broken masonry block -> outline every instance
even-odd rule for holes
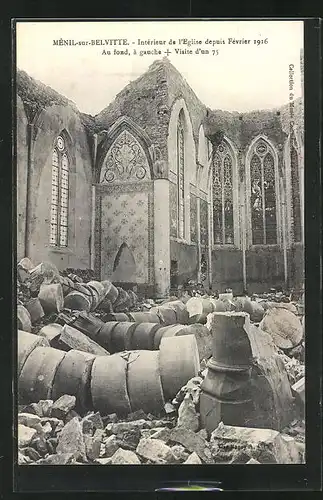
[[[175,396],[181,387],[187,383],[187,381],[197,375],[200,368],[199,358],[196,340],[192,334],[185,336],[162,338],[160,345],[160,366],[161,380],[163,388],[165,401],[170,400]]]
[[[62,287],[63,295],[64,297],[70,293],[70,292],[75,290],[75,288],[74,284],[72,280],[66,276],[60,276],[60,283]]]
[[[106,293],[105,297],[100,304],[100,309],[105,310],[106,308],[109,312],[110,310],[110,305],[113,305],[116,301],[118,297],[119,293],[118,289],[111,282],[107,280],[101,282],[105,289]]]
[[[60,316],[64,321],[64,316],[65,318],[64,324],[67,323],[71,326],[75,328],[83,333],[93,340],[97,342],[97,337],[99,332],[105,323],[100,319],[90,313],[88,313],[85,311],[73,311],[73,314],[66,318],[64,314],[60,314]]]
[[[63,343],[67,345],[72,349],[74,349],[92,354],[99,356],[109,355],[109,352],[102,347],[94,341],[78,330],[68,325],[65,325],[61,334],[60,339]]]
[[[292,391],[299,400],[300,401],[301,401],[304,406],[305,404],[305,377],[303,377],[295,383],[292,387]]]
[[[139,459],[136,454],[132,451],[119,448],[114,454],[111,458],[111,465],[140,465],[141,463]]]
[[[62,287],[60,283],[54,283],[50,284],[42,284],[39,291],[38,296],[39,299],[45,313],[48,314],[54,313],[58,313],[62,310],[64,305],[64,301]]]
[[[242,452],[261,463],[278,463],[276,464],[300,463],[300,454],[295,441],[292,437],[281,434],[277,431],[272,429],[243,427],[225,425],[221,422],[218,426],[212,433],[210,439],[210,448],[213,456],[217,463],[227,463],[231,461],[238,451]]]
[[[38,335],[47,339],[51,347],[58,349],[64,350],[65,351],[69,351],[70,347],[65,344],[60,340],[60,336],[63,330],[63,326],[57,323],[52,323],[43,327],[39,330]]]
[[[31,318],[31,323],[34,324],[40,321],[44,316],[45,315],[44,310],[42,306],[38,297],[36,298],[31,298],[25,305],[25,306],[29,313]]]
[[[185,428],[176,426],[171,431],[169,440],[176,443],[179,443],[191,452],[195,452],[200,458],[203,462],[208,463],[214,463],[208,442],[199,434]]]
[[[194,465],[198,465],[203,463],[199,457],[196,452],[194,452],[189,455],[189,456],[183,463],[183,464]]]
[[[116,287],[118,288],[118,297],[114,303],[113,306],[113,310],[118,313],[123,312],[128,310],[131,301],[127,291],[126,291],[120,287]]]
[[[56,450],[58,454],[73,453],[75,460],[86,461],[86,452],[83,433],[81,424],[78,418],[74,416],[64,427],[60,433],[58,438],[58,442]]]
[[[29,271],[29,282],[30,290],[35,293],[38,293],[42,284],[47,284],[45,285],[56,283],[60,283],[60,277],[59,272],[56,266],[49,262],[43,262],[38,265]]]
[[[176,300],[170,302],[166,302],[162,303],[162,307],[166,307],[174,310],[176,314],[176,323],[180,324],[184,324],[184,325],[188,323],[189,315],[185,305],[182,301],[176,299]]]
[[[176,312],[174,309],[164,306],[160,306],[158,307],[152,308],[149,313],[155,313],[159,316],[160,320],[161,325],[173,325],[177,323],[177,319]]]
[[[107,294],[107,292],[106,288],[102,283],[98,281],[92,280],[87,283],[88,286],[97,291],[97,299],[95,305],[95,307],[92,307],[92,310],[96,309],[98,306],[100,304]]]
[[[34,437],[37,433],[37,431],[33,428],[28,427],[22,424],[18,424],[18,446],[19,448],[24,447],[29,445]]]
[[[170,447],[166,445],[163,441],[156,439],[142,438],[139,443],[136,450],[137,454],[146,459],[150,460],[154,463],[159,464],[163,464],[172,463],[176,462],[175,456]]]
[[[51,416],[60,420],[64,420],[70,410],[74,409],[76,404],[76,400],[75,396],[69,394],[65,394],[60,397],[56,400],[53,396],[54,402],[51,412]]]

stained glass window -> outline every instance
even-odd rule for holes
[[[292,234],[294,242],[301,242],[301,219],[300,196],[299,168],[298,154],[294,144],[295,144],[295,139],[294,134],[291,138],[290,158],[291,166],[291,178],[292,200]]]
[[[263,139],[259,139],[254,147],[250,162],[251,196],[250,198],[251,208],[252,244],[277,244],[276,200],[275,187],[275,163],[273,153],[271,147]]]
[[[185,227],[185,218],[184,214],[185,210],[184,182],[185,158],[185,154],[184,131],[182,114],[181,112],[179,119],[177,130],[177,168],[178,190],[178,238],[184,238],[185,232],[184,225]]]
[[[52,186],[51,207],[50,230],[50,245],[53,246],[67,247],[68,241],[68,204],[69,182],[69,163],[64,137],[58,136],[52,156]]]
[[[213,191],[213,230],[214,244],[234,244],[234,230],[233,207],[233,158],[228,144],[224,141],[222,141],[215,152],[213,159],[213,181],[212,185]]]

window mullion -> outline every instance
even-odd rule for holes
[[[262,199],[262,207],[263,227],[263,241],[265,245],[266,243],[266,227],[265,200],[265,195],[264,176],[264,160],[262,157],[261,162],[261,179]]]
[[[223,155],[221,162],[221,187],[222,207],[222,244],[225,244],[225,196],[224,192],[225,188],[224,183],[224,157]]]

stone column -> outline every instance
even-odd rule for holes
[[[169,294],[170,284],[170,225],[169,220],[170,216],[169,197],[169,181],[166,179],[156,179],[154,182],[154,259],[155,281],[155,292],[158,297],[164,297]]]

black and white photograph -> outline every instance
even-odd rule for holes
[[[21,465],[118,465],[305,464],[305,318],[304,283],[304,28],[302,20],[157,20],[78,21],[20,20],[15,24],[15,126],[17,294],[17,463]]]

